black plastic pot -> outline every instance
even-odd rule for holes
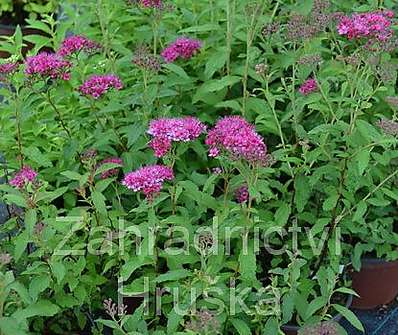
[[[398,295],[398,261],[391,262],[376,258],[363,258],[361,261],[362,266],[359,272],[351,271],[352,285],[353,290],[361,297],[354,297],[353,302],[353,307],[357,309],[373,309],[379,306],[387,305],[393,301]]]
[[[297,335],[301,327],[300,326],[287,324],[282,326],[281,329],[285,334],[286,335]],[[349,309],[351,306],[353,301],[353,297],[350,295],[347,300],[346,305],[345,307]],[[332,321],[339,323],[342,319],[342,315],[340,314],[338,314],[333,317]]]

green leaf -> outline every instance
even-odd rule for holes
[[[192,273],[189,271],[185,269],[178,269],[180,270],[176,270],[170,271],[164,274],[160,275],[156,278],[156,282],[159,283],[167,281],[176,281],[187,277],[192,276]]]
[[[182,78],[189,80],[190,80],[190,78],[187,74],[183,68],[173,63],[167,63],[169,64],[165,64],[162,66],[173,72]]]
[[[59,309],[59,307],[51,302],[47,300],[41,300],[23,309],[17,310],[12,316],[20,322],[31,317],[42,316],[53,316],[58,313]]]
[[[106,198],[105,197],[102,193],[95,191],[94,191],[91,196],[92,199],[95,207],[99,213],[104,214],[106,214],[107,213],[107,209],[105,203]]]
[[[38,276],[34,276],[29,285],[29,293],[33,301],[37,301],[39,294],[49,287],[50,281],[48,276],[46,275],[42,275]]]
[[[219,91],[240,81],[241,79],[240,77],[236,76],[226,76],[221,79],[217,80],[212,80],[204,84],[204,91],[207,92],[212,92]]]
[[[365,150],[360,151],[356,156],[358,168],[359,175],[362,175],[368,166],[370,158],[370,151],[365,149]]]
[[[41,166],[46,167],[52,167],[52,162],[36,147],[27,147],[29,148],[24,148],[23,151],[24,155]]]
[[[50,263],[51,268],[52,272],[56,278],[58,283],[61,283],[66,274],[66,269],[63,263],[54,261],[55,262]]]
[[[237,331],[239,335],[252,335],[251,330],[247,323],[240,319],[234,318],[230,319],[230,320],[232,324]]]
[[[320,309],[327,305],[327,300],[325,297],[321,296],[322,297],[317,297],[309,304],[307,309],[306,312],[306,319],[310,318],[312,316]]]
[[[332,209],[336,207],[339,197],[339,196],[336,190],[324,201],[323,206],[323,210],[325,211],[329,211],[334,210]]]
[[[364,332],[365,331],[363,326],[362,324],[355,314],[350,310],[345,307],[341,306],[342,305],[333,304],[332,306],[345,318],[356,328],[360,331]]]
[[[82,177],[83,176],[78,173],[74,171],[64,171],[60,173],[62,174],[60,175],[63,175],[69,179],[74,180],[75,180],[79,181]]]
[[[311,188],[307,177],[303,175],[297,175],[294,182],[295,190],[295,202],[298,212],[302,213],[310,197],[311,193]]]
[[[128,280],[135,270],[145,265],[153,264],[153,260],[148,257],[143,257],[137,256],[139,257],[134,257],[122,266],[120,274],[123,280]]]
[[[366,202],[362,201],[358,203],[357,208],[353,217],[353,221],[355,222],[359,222],[363,221],[363,217],[365,214],[367,210],[367,206]]]
[[[26,202],[25,198],[18,194],[6,194],[4,197],[8,203],[17,205],[18,206],[23,208],[27,208],[28,206]]]
[[[19,260],[26,248],[29,242],[29,237],[26,231],[24,231],[15,238],[14,242],[15,246],[14,251],[14,258],[16,262]]]
[[[256,262],[256,256],[254,252],[254,245],[253,241],[249,241],[247,244],[247,249],[246,251],[244,247],[242,249],[239,256],[239,260],[240,278],[247,281],[251,283],[255,283],[257,281],[256,274],[257,265]]]
[[[167,334],[174,335],[177,330],[179,325],[183,318],[183,315],[178,314],[175,310],[174,308],[173,308],[167,317]]]
[[[220,28],[220,26],[216,24],[213,24],[209,23],[207,24],[200,25],[198,26],[194,26],[180,30],[179,33],[180,34],[184,33],[203,32],[211,31],[213,33]]]
[[[359,295],[352,289],[344,287],[340,287],[335,290],[335,292],[343,293],[344,294],[351,295],[359,297]]]
[[[31,237],[32,237],[36,223],[37,223],[37,214],[35,209],[28,209],[25,214],[25,224],[28,236]]]
[[[22,329],[21,329],[20,325],[16,319],[11,317],[0,317],[0,333],[3,335],[27,335],[30,334]]]
[[[289,204],[285,203],[282,203],[279,207],[275,213],[275,222],[276,222],[278,226],[284,226],[287,222],[289,218],[291,212],[291,208]]]

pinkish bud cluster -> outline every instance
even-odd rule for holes
[[[37,176],[37,172],[28,166],[24,166],[19,172],[17,172],[13,179],[10,180],[10,185],[11,185],[19,189],[21,189],[25,187],[28,183],[33,182],[34,182]]]
[[[64,59],[60,55],[52,53],[42,52],[35,56],[28,57],[26,61],[26,67],[25,72],[28,77],[38,77],[41,79],[55,79],[70,80],[70,69],[72,65],[70,62]]]
[[[93,97],[94,99],[98,99],[112,88],[120,91],[123,87],[121,80],[115,75],[93,75],[81,85],[79,89],[82,94]]]
[[[232,159],[243,159],[251,163],[258,163],[263,164],[266,157],[267,148],[262,137],[255,131],[254,126],[239,116],[227,116],[217,122],[214,128],[210,130],[206,139],[206,143],[209,147],[209,156],[216,157],[220,155],[222,151],[225,151],[231,155]]]
[[[119,168],[112,168],[110,169],[105,171],[101,173],[100,177],[101,179],[105,179],[117,176],[119,172]],[[118,157],[111,157],[103,160],[98,164],[98,167],[108,163],[112,163],[122,165],[123,163],[122,159]]]
[[[198,119],[194,117],[184,117],[182,118],[162,118],[151,121],[148,132],[153,138],[149,145],[154,150],[157,157],[163,157],[170,149],[173,141],[178,142],[188,142],[196,139],[206,130],[206,126]]]
[[[164,49],[161,54],[164,60],[168,63],[174,62],[178,58],[188,59],[192,57],[198,49],[200,49],[202,45],[201,41],[184,37],[176,38],[176,41],[171,44]]]
[[[101,48],[99,44],[83,36],[76,35],[67,38],[63,41],[61,46],[59,50],[58,49],[58,54],[64,57],[69,56],[73,54],[77,54],[83,51],[89,54],[95,53]]]
[[[392,11],[377,11],[358,14],[354,14],[350,17],[346,16],[341,17],[337,28],[340,35],[344,35],[351,39],[365,38],[370,40],[374,39],[380,41],[386,41],[391,37],[393,32],[391,27],[394,14]]]
[[[0,81],[3,81],[7,79],[7,78],[18,70],[19,64],[18,62],[10,62],[8,63],[0,64]]]
[[[158,9],[163,7],[162,0],[139,0],[140,5],[146,8],[158,8]]]
[[[245,185],[244,185],[240,187],[235,191],[235,198],[236,202],[240,203],[241,204],[247,202],[249,199],[249,194],[248,187]]]
[[[318,87],[316,80],[312,78],[309,78],[303,83],[299,89],[299,92],[304,95],[308,95],[313,92],[317,91]]]
[[[149,165],[141,168],[133,172],[128,173],[124,178],[122,184],[136,192],[142,191],[148,200],[152,200],[155,195],[159,193],[163,185],[166,180],[172,180],[174,177],[173,170],[169,167],[161,165]]]

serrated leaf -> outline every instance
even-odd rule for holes
[[[360,151],[356,156],[357,161],[358,171],[359,175],[362,175],[368,166],[370,158],[370,151],[365,149],[365,150]]]

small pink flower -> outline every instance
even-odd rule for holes
[[[168,152],[171,147],[172,142],[188,142],[196,139],[206,130],[206,126],[198,119],[194,117],[185,117],[181,118],[162,118],[151,121],[148,132],[154,138],[150,143],[150,147],[154,149],[156,157],[162,157]]]
[[[58,49],[58,54],[64,57],[69,56],[73,54],[77,54],[82,51],[91,54],[97,52],[101,48],[99,44],[83,36],[76,35],[67,38],[63,41],[61,46],[59,50]]]
[[[108,178],[117,176],[119,172],[119,168],[112,168],[114,169],[110,169],[101,173],[100,178],[102,179],[106,179]],[[98,164],[98,168],[99,167],[107,163],[113,163],[117,164],[122,165],[123,163],[122,159],[118,157],[111,157],[103,160]]]
[[[23,189],[28,183],[33,182],[34,182],[37,177],[37,172],[28,166],[24,166],[19,172],[17,172],[13,179],[11,179],[9,183],[13,186],[19,189]]]
[[[93,97],[95,99],[99,98],[106,93],[112,88],[120,91],[123,87],[121,80],[115,75],[93,75],[81,85],[79,89],[82,94]]]
[[[149,143],[149,147],[153,149],[156,157],[162,157],[168,153],[171,148],[171,144],[172,144],[171,140],[168,139],[163,137],[154,137]]]
[[[249,194],[248,187],[245,185],[244,185],[240,187],[235,191],[235,198],[237,202],[241,204],[247,202],[249,199]]]
[[[390,38],[393,33],[391,19],[395,16],[392,11],[376,11],[372,12],[357,14],[353,14],[351,17],[347,16],[342,16],[337,28],[339,35],[346,35],[350,39],[355,39],[364,38],[370,41],[374,40],[383,42]]]
[[[169,167],[161,165],[149,165],[141,168],[133,172],[128,173],[124,178],[122,184],[136,192],[142,191],[148,200],[152,200],[154,196],[158,194],[161,190],[165,181],[174,179],[173,170]]]
[[[243,159],[251,163],[263,164],[266,158],[267,148],[262,137],[255,131],[254,126],[249,123],[241,117],[237,116],[229,116],[221,119],[217,122],[214,128],[209,131],[206,139],[206,143],[209,147],[209,157],[218,157],[222,151],[227,152],[233,160]]]
[[[158,8],[158,9],[163,7],[162,0],[139,0],[140,5],[146,8]]]
[[[31,78],[37,77],[40,79],[53,79],[70,80],[70,69],[72,65],[70,62],[62,58],[60,55],[52,53],[42,52],[35,56],[28,57],[25,64],[26,64],[25,74]]]
[[[317,91],[318,87],[316,80],[312,78],[308,79],[303,83],[299,89],[299,92],[304,95],[308,95],[313,92]]]
[[[0,64],[0,81],[3,81],[7,79],[7,78],[18,70],[19,64],[18,62],[11,62],[13,63],[8,63]]]
[[[201,48],[202,44],[199,40],[192,39],[184,37],[180,37],[174,42],[168,46],[162,51],[161,55],[167,63],[173,62],[180,57],[184,59],[189,59],[194,55],[197,50]]]
[[[212,169],[212,173],[216,175],[218,175],[222,174],[223,171],[222,170],[220,167],[216,167]]]

